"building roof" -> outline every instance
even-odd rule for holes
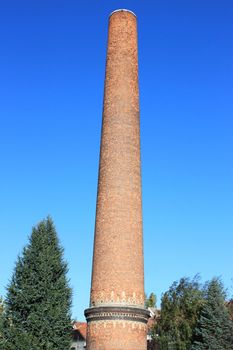
[[[147,324],[147,328],[148,332],[150,332],[154,326],[158,321],[158,320],[160,317],[160,310],[155,308],[148,308],[148,309],[150,312],[150,317]]]
[[[86,340],[87,327],[87,323],[85,322],[77,322],[79,321],[73,323],[73,327],[74,331],[78,331],[80,333],[84,340]]]

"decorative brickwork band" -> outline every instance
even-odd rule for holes
[[[107,54],[101,144],[95,231],[90,302],[90,308],[84,312],[88,322],[87,333],[87,350],[146,350],[146,324],[150,314],[144,308],[144,272],[142,218],[140,141],[138,71],[137,18],[133,12],[126,10],[116,10],[109,17],[108,43]]]
[[[147,324],[148,319],[149,315],[149,311],[141,308],[126,307],[122,307],[104,306],[106,307],[102,307],[90,308],[85,310],[85,316],[87,320],[87,322],[105,320],[123,320],[128,321],[141,322]]]

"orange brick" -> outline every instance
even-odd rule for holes
[[[139,108],[138,73],[137,24],[136,16],[132,12],[124,10],[120,10],[112,13],[109,19],[109,27],[105,85],[99,174],[95,234],[90,305],[87,317],[88,325],[87,346],[88,350],[146,350],[146,333],[145,320],[141,321],[139,317],[123,312],[122,307],[129,307],[136,316],[139,308],[147,319],[144,307],[144,279],[141,188],[140,141]],[[101,310],[98,316],[99,320],[90,320],[92,311]],[[103,308],[111,306],[115,308],[113,313]],[[118,305],[121,310],[117,313]]]

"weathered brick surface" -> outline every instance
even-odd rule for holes
[[[139,102],[138,83],[137,21],[135,16],[127,11],[119,11],[112,14],[109,19],[109,30],[104,97],[104,103],[99,173],[95,236],[93,260],[90,306],[120,305],[144,307],[144,278],[143,255],[141,185],[140,152]],[[90,322],[88,326],[88,350],[132,350],[146,350],[144,325],[138,322],[138,327],[133,327],[129,321],[119,321],[113,328],[113,322],[103,321],[99,324]]]
[[[105,321],[103,322],[94,322],[90,323],[88,327],[87,338],[87,348],[93,350],[146,350],[146,326],[138,323],[119,321]]]

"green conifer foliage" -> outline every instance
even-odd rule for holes
[[[167,292],[162,296],[161,310],[161,314],[154,331],[154,338],[158,341],[160,350],[189,350],[192,343],[193,332],[197,322],[200,311],[204,301],[202,291],[199,282],[199,277],[197,276],[192,280],[185,278],[181,278],[179,282],[174,282]]]
[[[4,314],[4,304],[3,299],[4,298],[0,297],[0,350],[3,346],[4,339],[3,336],[3,330]]]
[[[228,311],[226,306],[225,299],[225,294],[222,283],[219,279],[214,278],[208,285],[207,292],[207,298],[200,315],[199,321],[197,326],[195,330],[195,338],[194,343],[191,349],[194,350],[233,350],[233,325]]]
[[[24,249],[16,264],[12,279],[8,287],[4,324],[4,334],[7,350],[64,350],[69,349],[70,342],[71,326],[70,308],[71,306],[71,292],[66,275],[68,269],[67,264],[63,258],[63,250],[60,245],[57,236],[54,225],[51,219],[47,219],[39,223],[37,227],[33,228],[29,243]]]
[[[147,299],[147,295],[145,298],[145,307],[148,308],[156,308],[156,303],[157,299],[155,293],[154,295],[153,291]]]

